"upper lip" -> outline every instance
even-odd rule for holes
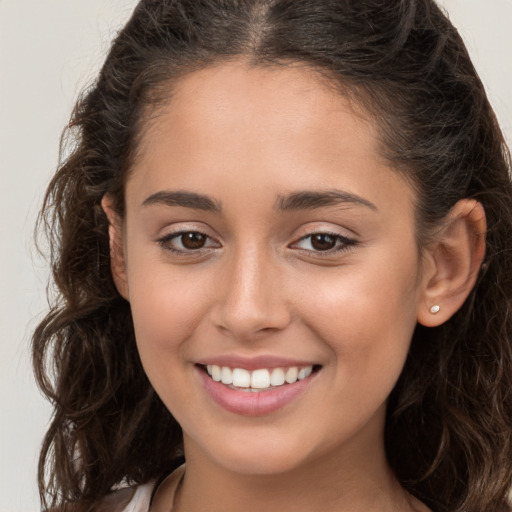
[[[270,355],[262,355],[250,357],[238,355],[220,355],[205,358],[197,361],[197,364],[205,366],[208,365],[214,365],[232,368],[241,368],[249,370],[253,370],[267,368],[276,368],[299,367],[315,366],[317,364],[311,361],[292,359],[287,357],[283,357]]]

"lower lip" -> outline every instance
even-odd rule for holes
[[[300,396],[309,386],[313,381],[318,372],[315,372],[305,379],[268,390],[255,392],[232,389],[221,383],[213,380],[203,369],[198,367],[198,371],[202,380],[204,386],[209,395],[215,402],[226,410],[233,413],[246,416],[259,416],[272,413],[286,406]]]

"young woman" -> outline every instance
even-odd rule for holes
[[[512,477],[512,362],[510,309],[512,294],[512,194],[509,159],[499,127],[459,35],[432,0],[144,0],[114,42],[96,84],[79,101],[69,126],[72,148],[49,187],[41,217],[52,241],[53,271],[60,298],[34,334],[34,362],[39,383],[56,408],[39,460],[42,505],[52,510],[211,511],[509,511],[508,492]]]

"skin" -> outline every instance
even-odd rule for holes
[[[460,306],[470,289],[483,254],[483,244],[468,234],[485,228],[485,217],[478,203],[462,202],[453,210],[442,239],[420,254],[415,236],[414,192],[380,155],[377,130],[372,121],[319,81],[318,77],[305,67],[253,68],[240,61],[202,69],[183,77],[173,91],[172,97],[144,133],[141,149],[126,185],[126,218],[117,219],[106,196],[103,204],[111,223],[112,270],[119,292],[130,301],[141,360],[156,391],[183,428],[188,470],[172,511],[291,510],[298,511],[429,510],[404,492],[388,468],[383,443],[386,401],[402,369],[416,324],[435,325],[446,320]],[[204,389],[196,363],[206,358],[234,354],[243,356],[270,355],[311,361],[322,367],[299,397],[273,413],[250,418],[221,409]],[[315,208],[278,209],[280,197],[301,192],[341,191],[345,200]],[[174,204],[161,193],[185,191],[210,197],[218,211]],[[203,232],[205,244],[200,250],[186,249],[176,232]],[[329,232],[335,245],[330,252],[317,250],[310,235]],[[164,483],[157,494],[152,511],[170,510],[170,495]],[[433,303],[444,305],[439,315],[428,313]]]

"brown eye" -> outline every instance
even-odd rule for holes
[[[307,235],[293,244],[292,247],[320,256],[322,253],[327,256],[330,255],[339,254],[359,244],[356,240],[346,237],[340,234],[336,234],[327,232],[318,232]]]
[[[202,233],[198,232],[187,232],[180,235],[181,240],[180,240],[183,247],[190,250],[195,250],[203,248],[205,245],[207,240],[207,236]]]
[[[311,236],[311,246],[316,250],[321,251],[325,251],[333,249],[336,245],[337,241],[337,238],[329,234],[323,233],[318,233],[320,234],[315,234]]]
[[[203,250],[215,249],[220,248],[220,244],[209,236],[199,231],[181,231],[167,235],[156,241],[162,248],[175,254],[184,256],[187,255],[191,256],[194,255],[202,254]]]

